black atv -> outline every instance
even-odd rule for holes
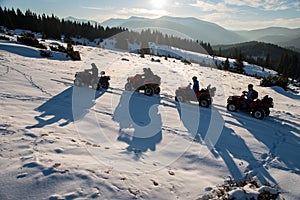
[[[268,116],[269,116],[270,112],[270,108],[274,108],[273,99],[267,95],[263,98],[261,99],[257,99],[253,101],[250,101],[246,103],[246,106],[242,105],[245,100],[245,92],[242,92],[244,93],[240,96],[232,96],[228,97],[227,102],[227,110],[233,112],[235,112],[239,110],[248,113],[250,113],[252,116],[253,117],[257,119],[263,119]]]
[[[207,88],[204,88],[197,92],[194,92],[191,88],[191,84],[190,84],[186,87],[179,87],[175,92],[175,101],[183,102],[190,101],[198,101],[200,107],[209,107],[212,103],[212,97],[214,97],[216,90],[216,89],[214,86],[212,89],[210,85],[207,86]]]
[[[79,87],[86,86],[91,86],[93,89],[98,90],[102,89],[107,89],[109,88],[109,84],[110,76],[105,76],[105,72],[101,70],[100,77],[95,77],[87,70],[85,70],[81,72],[77,72],[75,75],[74,85]]]
[[[151,96],[154,94],[159,94],[160,92],[160,88],[161,80],[159,76],[155,75],[149,76],[151,77],[146,77],[143,75],[138,74],[136,75],[127,79],[127,83],[125,85],[125,90],[130,91],[135,91],[140,92],[138,91],[143,90],[145,95],[150,96]]]

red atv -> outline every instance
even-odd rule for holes
[[[77,72],[75,75],[74,85],[79,87],[86,86],[92,86],[93,89],[98,90],[102,88],[104,89],[108,89],[109,85],[110,76],[105,76],[105,72],[103,71],[101,71],[100,75],[102,76],[98,77],[95,77],[87,70],[85,70],[81,72]]]
[[[206,86],[208,87],[197,92],[194,92],[191,88],[191,84],[190,84],[186,87],[180,87],[176,90],[175,95],[176,93],[175,100],[176,101],[182,102],[191,101],[197,101],[199,102],[199,106],[205,107],[209,107],[211,105],[212,101],[212,97],[214,97],[216,89],[215,87],[211,88],[210,85]]]
[[[148,96],[152,96],[154,94],[158,94],[160,93],[160,89],[161,79],[159,76],[155,75],[147,76],[138,74],[136,75],[127,79],[127,83],[125,85],[125,90],[130,91],[137,91],[144,90],[144,94]]]
[[[268,116],[269,116],[270,112],[269,108],[273,108],[274,104],[273,103],[273,99],[267,95],[264,98],[260,99],[256,99],[253,101],[246,102],[246,106],[244,106],[246,95],[244,91],[243,94],[240,96],[230,96],[227,100],[227,110],[232,112],[236,112],[238,110],[244,111],[250,113],[254,118],[259,119],[263,119]]]

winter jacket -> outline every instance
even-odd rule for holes
[[[199,90],[199,81],[197,80],[193,80],[193,88],[194,92],[198,92]]]

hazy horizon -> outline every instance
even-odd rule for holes
[[[251,30],[271,27],[300,28],[300,2],[296,0],[223,0],[219,1],[213,0],[160,0],[140,1],[134,0],[127,2],[120,0],[102,1],[92,0],[84,2],[77,0],[73,1],[69,0],[60,1],[56,0],[16,0],[12,1],[6,0],[0,0],[0,7],[19,9],[24,12],[29,8],[33,13],[50,15],[53,14],[60,18],[65,18],[70,16],[76,18],[96,21],[100,23],[112,18],[117,18],[126,19],[132,16],[150,18],[158,18],[163,16],[182,17],[192,17],[217,24],[229,30]]]

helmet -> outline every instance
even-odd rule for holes
[[[251,84],[249,84],[248,87],[248,89],[253,89],[253,85]]]
[[[198,77],[194,76],[193,75],[192,80],[197,80],[197,78]]]

